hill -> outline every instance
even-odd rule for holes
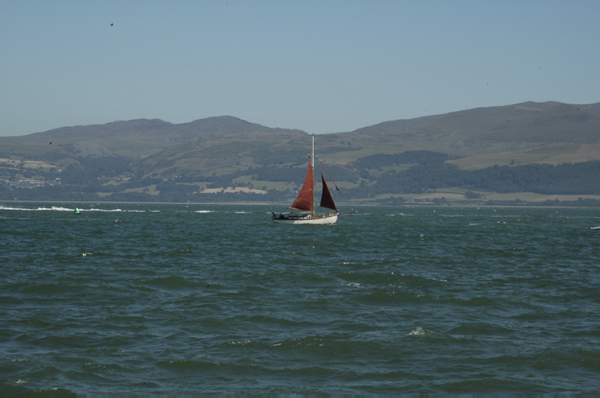
[[[29,178],[36,190],[26,195],[44,197],[40,193],[67,199],[76,191],[85,199],[186,201],[191,200],[229,200],[236,195],[207,196],[209,192],[220,192],[231,185],[256,194],[237,195],[237,200],[255,200],[259,191],[266,200],[290,200],[302,179],[310,144],[307,133],[299,130],[266,127],[229,116],[220,116],[197,120],[189,123],[175,124],[156,119],[121,121],[98,125],[65,127],[20,137],[0,137],[0,178],[4,179],[5,198],[23,197],[25,185],[15,183]],[[600,104],[574,105],[555,102],[536,103],[529,102],[507,106],[480,108],[414,119],[389,121],[347,132],[317,136],[317,152],[339,179],[341,186],[358,198],[380,201],[408,194],[420,194],[455,187],[461,192],[483,190],[499,192],[515,192],[523,189],[546,193],[595,194],[596,167],[592,163],[600,159]],[[527,173],[539,175],[538,182],[522,177]],[[580,168],[570,168],[567,164],[591,163]],[[547,164],[551,169],[528,167],[536,164]],[[580,179],[577,173],[593,173]]]
[[[516,164],[541,163],[557,164],[567,162],[581,162],[600,159],[600,103],[589,105],[572,105],[555,102],[538,103],[528,102],[519,104],[498,107],[480,108],[440,115],[407,120],[390,121],[359,129],[351,133],[355,137],[368,136],[377,141],[388,139],[390,143],[400,141],[407,150],[427,149],[465,158],[454,163],[462,167],[473,168],[481,168],[496,164],[507,164],[516,159]]]
[[[251,137],[255,133],[280,133],[307,134],[299,130],[271,128],[252,123],[230,116],[222,116],[196,120],[190,123],[174,124],[157,119],[142,119],[127,121],[120,121],[97,125],[64,127],[34,134],[16,137],[0,137],[0,157],[19,156],[29,158],[55,160],[61,146],[82,142],[94,144],[120,156],[135,159],[143,158],[185,142],[209,140],[231,135],[240,135]]]

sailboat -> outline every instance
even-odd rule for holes
[[[339,213],[329,188],[321,171],[322,189],[322,193],[320,206],[334,211],[334,213],[330,212],[324,215],[317,215],[315,211],[314,182],[314,134],[312,137],[312,151],[309,160],[307,173],[302,187],[296,199],[289,208],[305,213],[298,215],[272,214],[273,221],[276,223],[289,224],[336,224],[339,214],[346,214],[357,213],[354,211],[343,213]],[[340,189],[336,186],[338,191]]]

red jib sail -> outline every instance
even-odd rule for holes
[[[331,209],[337,211],[337,209],[334,201],[330,191],[322,173],[321,172],[322,182],[322,194],[320,206],[323,207]]]
[[[310,158],[309,160],[308,169],[304,183],[300,192],[290,208],[296,210],[309,212],[313,212],[313,202],[314,198],[313,193],[314,188],[313,185],[313,171],[311,165]]]

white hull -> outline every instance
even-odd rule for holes
[[[274,222],[280,224],[292,224],[296,225],[307,224],[320,225],[335,224],[339,215],[335,214],[334,215],[320,216],[301,216],[295,217],[293,216],[289,217],[281,218],[274,216],[273,219]]]

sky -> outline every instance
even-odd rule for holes
[[[143,118],[185,123],[208,117],[228,115],[265,126],[299,129],[315,134],[345,132],[391,120],[415,118],[481,107],[508,105],[528,101],[555,101],[576,104],[600,103],[600,1],[508,0],[430,0],[414,1],[392,0],[244,0],[178,1],[0,0],[0,136],[20,136],[66,126],[97,124]]]

